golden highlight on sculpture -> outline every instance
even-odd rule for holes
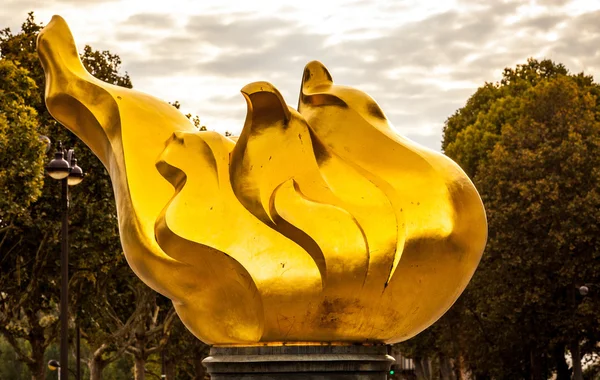
[[[209,344],[230,345],[330,342],[392,343],[408,339],[432,324],[451,306],[465,288],[480,260],[488,234],[485,213],[478,193],[464,172],[451,160],[398,135],[373,99],[357,89],[336,85],[327,69],[320,62],[309,62],[304,71],[298,110],[288,106],[277,89],[268,82],[250,83],[241,90],[247,104],[246,122],[237,143],[215,132],[199,131],[176,109],[165,102],[140,92],[103,83],[84,70],[69,28],[63,19],[56,15],[39,35],[38,50],[46,75],[46,104],[51,114],[86,143],[103,162],[111,176],[116,199],[122,245],[130,267],[147,285],[171,299],[182,321],[200,339]]]

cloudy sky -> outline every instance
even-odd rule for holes
[[[180,101],[183,111],[198,114],[209,129],[239,133],[244,121],[246,105],[239,91],[246,83],[265,79],[278,87],[290,105],[297,105],[299,86],[304,65],[311,60],[319,60],[329,68],[336,83],[358,87],[374,97],[400,133],[431,148],[439,150],[443,123],[482,83],[499,81],[503,68],[525,62],[528,57],[549,58],[564,64],[573,72],[585,72],[600,80],[600,0],[294,0],[0,0],[0,26],[18,30],[28,11],[34,10],[37,20],[47,24],[53,14],[61,14],[70,25],[80,50],[85,44],[120,55],[136,89],[152,94],[168,101]]]

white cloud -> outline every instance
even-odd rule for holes
[[[245,103],[238,90],[247,83],[258,80],[269,80],[279,88],[289,104],[296,105],[303,65],[310,60],[318,59],[330,68],[336,82],[361,88],[373,96],[399,131],[410,138],[435,149],[439,149],[443,123],[482,83],[499,80],[503,68],[524,62],[528,57],[549,58],[563,63],[573,72],[585,71],[596,75],[600,69],[600,2],[585,0],[516,0],[494,1],[480,0],[430,1],[309,0],[289,2],[264,0],[203,2],[192,0],[172,0],[165,2],[138,0],[3,0],[4,11],[0,16],[0,25],[18,29],[29,10],[35,11],[38,20],[47,22],[53,14],[61,14],[69,23],[79,45],[89,44],[98,49],[108,49],[122,57],[124,69],[128,71],[136,88],[170,101],[180,100],[184,112],[197,113],[209,128],[239,132],[244,120]]]

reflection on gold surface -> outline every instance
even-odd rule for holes
[[[142,281],[172,300],[181,319],[194,334],[209,344],[246,344],[288,342],[396,342],[410,338],[433,323],[452,305],[472,276],[485,246],[487,231],[484,209],[474,186],[459,167],[447,157],[419,146],[397,134],[373,99],[357,89],[335,85],[327,69],[318,62],[308,63],[304,73],[298,111],[288,106],[277,89],[267,82],[255,82],[241,89],[249,109],[243,130],[237,142],[214,132],[200,132],[174,107],[149,95],[104,83],[92,77],[82,66],[71,34],[64,20],[56,15],[39,36],[38,49],[47,78],[46,103],[52,115],[77,135],[97,154],[111,174],[117,205],[122,243],[128,262]]]

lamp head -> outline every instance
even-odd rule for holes
[[[79,184],[83,180],[84,176],[84,174],[82,170],[77,164],[77,159],[73,158],[71,160],[71,167],[70,172],[68,176],[68,185],[73,186]]]
[[[49,176],[55,179],[60,180],[66,178],[69,174],[70,170],[70,166],[68,162],[64,158],[64,154],[61,142],[59,142],[56,153],[55,154],[55,158],[46,166],[46,170]]]
[[[60,368],[60,363],[56,360],[50,360],[47,365],[48,365],[48,368],[53,371],[58,370],[56,369]]]

